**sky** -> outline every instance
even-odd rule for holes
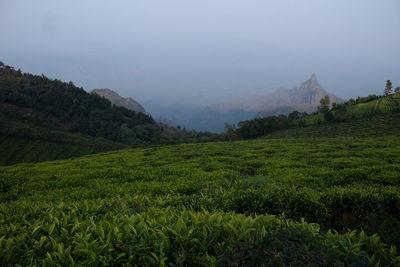
[[[180,106],[198,107],[239,98],[245,95],[272,91],[279,87],[290,88],[308,79],[312,73],[316,73],[320,84],[327,90],[343,98],[382,93],[386,79],[391,79],[395,86],[400,86],[400,0],[307,0],[301,1],[291,0],[125,0],[108,1],[102,0],[85,1],[77,0],[0,0],[0,61],[26,72],[73,82],[86,90],[97,88],[111,88],[126,97],[132,97],[142,103],[149,112],[161,107]]]

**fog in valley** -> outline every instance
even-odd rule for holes
[[[143,105],[147,112],[158,118],[163,118],[173,124],[183,123],[189,118],[178,118],[187,114],[199,112],[208,105],[239,100],[250,95],[272,92],[280,87],[291,88],[310,78],[312,73],[316,73],[320,84],[329,92],[344,99],[371,94],[382,94],[386,79],[391,79],[394,85],[400,85],[400,2],[396,0],[380,1],[366,0],[348,1],[322,1],[318,0],[302,1],[225,0],[217,1],[206,0],[200,1],[175,0],[127,1],[29,1],[1,0],[0,5],[0,60],[23,71],[72,82],[88,91],[95,88],[110,88],[124,97],[131,97]]]

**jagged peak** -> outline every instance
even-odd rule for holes
[[[316,82],[317,82],[317,75],[314,73],[313,72],[309,80],[309,81]]]

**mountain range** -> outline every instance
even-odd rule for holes
[[[291,89],[283,88],[282,87],[272,92],[262,94],[250,95],[239,100],[228,102],[222,102],[208,106],[198,113],[185,118],[184,120],[175,123],[180,124],[189,129],[194,129],[200,131],[222,132],[224,129],[224,123],[235,124],[241,121],[252,119],[256,117],[263,117],[284,114],[286,115],[295,110],[302,112],[312,113],[316,111],[320,101],[327,94],[330,98],[331,102],[342,103],[344,100],[325,90],[318,82],[316,74],[312,74],[310,78],[306,81],[301,83],[299,87],[295,86]]]

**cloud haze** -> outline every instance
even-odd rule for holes
[[[386,79],[392,79],[394,85],[400,85],[400,33],[400,1],[395,0],[379,1],[367,0],[347,1],[329,1],[315,0],[311,1],[219,0],[197,0],[85,1],[41,1],[1,0],[0,5],[0,60],[28,72],[39,74],[43,73],[50,77],[73,82],[87,90],[107,87],[118,91],[121,95],[133,97],[144,104],[150,111],[160,105],[204,105],[236,98],[245,94],[273,90],[279,86],[289,87],[297,85],[315,72],[324,88],[344,98],[382,92]]]

